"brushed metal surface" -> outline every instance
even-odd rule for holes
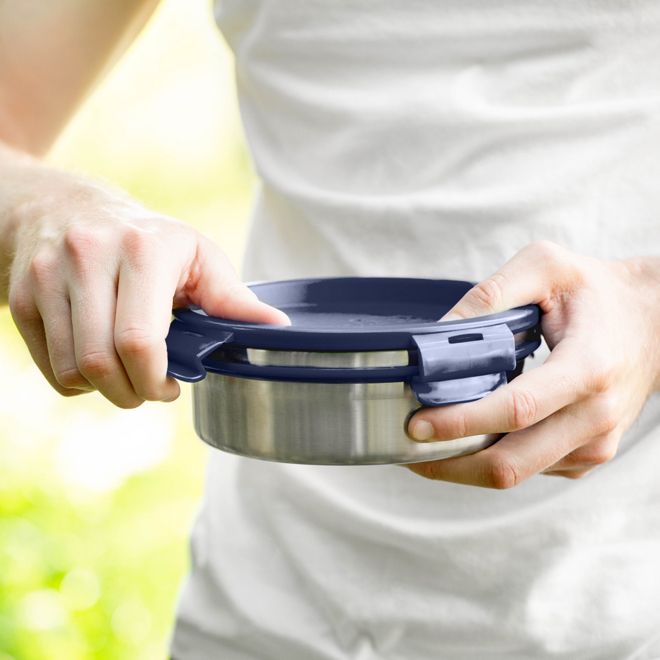
[[[246,348],[248,363],[263,366],[269,365],[288,366],[354,368],[405,366],[409,364],[409,354],[407,350],[362,351],[349,352],[291,351],[264,349]]]
[[[405,366],[416,363],[416,350],[409,351],[405,349],[343,352],[337,351],[303,351],[248,348],[243,351],[234,351],[223,347],[224,359],[244,361],[254,365],[265,366],[331,367],[340,368],[369,368]],[[519,346],[533,337],[533,329],[513,334],[515,345]]]
[[[193,385],[194,426],[197,434],[211,446],[227,451],[258,458],[285,462],[329,465],[407,463],[439,459],[472,453],[490,445],[498,439],[498,435],[479,435],[447,441],[417,442],[410,440],[405,433],[407,418],[421,406],[406,382],[380,383],[313,383],[258,380],[208,372],[205,379]]]

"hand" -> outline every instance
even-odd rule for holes
[[[135,408],[146,400],[173,401],[181,392],[176,380],[166,376],[167,356],[165,341],[173,308],[196,303],[209,314],[275,324],[291,323],[284,313],[258,300],[255,294],[241,282],[227,257],[213,242],[183,222],[148,211],[131,200],[94,185],[71,180],[69,184],[21,206],[15,210],[14,256],[11,264],[8,298],[11,314],[35,362],[54,389],[66,397],[95,389],[120,408]]]
[[[501,489],[511,487],[538,473],[578,479],[615,456],[622,434],[634,422],[650,393],[659,388],[660,360],[658,347],[660,336],[660,269],[656,258],[641,258],[618,261],[581,256],[551,242],[541,241],[523,248],[495,274],[473,287],[441,320],[482,316],[529,303],[538,303],[543,311],[541,331],[551,352],[544,364],[526,372],[478,401],[420,410],[409,420],[408,433],[414,428],[424,440],[443,440],[488,433],[504,434],[494,445],[468,456],[407,465],[413,472],[428,478]]]

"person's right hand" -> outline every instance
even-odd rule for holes
[[[225,254],[208,238],[183,222],[149,211],[132,201],[95,185],[76,182],[54,192],[45,192],[40,199],[22,203],[15,211],[14,255],[11,263],[8,297],[11,314],[36,364],[56,391],[67,397],[95,389],[120,408],[135,408],[146,400],[173,401],[181,392],[176,380],[166,376],[167,356],[165,341],[173,308],[195,303],[211,315],[274,324],[290,324],[287,314],[258,300],[255,294],[241,281]]]

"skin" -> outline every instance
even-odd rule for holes
[[[181,393],[177,381],[166,376],[167,355],[165,341],[173,308],[197,303],[211,315],[275,324],[291,323],[284,313],[258,300],[237,274],[225,254],[211,240],[184,223],[145,208],[122,193],[86,179],[47,166],[40,159],[94,83],[139,31],[158,3],[150,0],[101,2],[66,0],[55,3],[26,0],[20,3],[0,3],[0,303],[8,303],[14,321],[39,369],[55,390],[66,397],[97,390],[117,407],[133,408],[148,400],[172,401]]]
[[[493,446],[472,455],[410,465],[405,467],[426,478],[499,489],[511,488],[537,473],[579,479],[615,457],[621,437],[638,416],[648,396],[660,389],[660,257],[647,257],[619,260],[602,260],[578,254],[552,242],[542,241],[526,246],[493,275],[476,285],[441,319],[478,317],[529,303],[538,303],[543,311],[542,333],[551,352],[544,364],[523,374],[478,401],[433,408],[423,408],[409,419],[407,430],[411,438],[423,441],[444,440],[487,433],[502,434]]]
[[[165,376],[166,360],[165,338],[172,308],[193,303],[202,306],[209,314],[270,323],[290,323],[285,314],[261,302],[242,284],[226,256],[212,241],[184,223],[149,210],[119,192],[83,178],[51,168],[39,160],[101,74],[109,68],[152,14],[158,0],[115,0],[111,2],[23,0],[19,3],[0,2],[0,304],[8,302],[13,319],[33,358],[52,386],[65,397],[96,389],[117,406],[131,408],[147,400],[173,401],[180,392],[177,382]],[[509,488],[538,473],[578,478],[614,457],[622,434],[634,422],[649,395],[660,388],[660,258],[650,256],[624,260],[600,260],[577,254],[544,240],[524,248],[491,277],[478,284],[450,311],[460,318],[483,315],[536,301],[543,309],[542,331],[552,353],[544,365],[524,374],[480,401],[418,411],[409,421],[409,433],[417,422],[426,422],[418,441],[440,440],[485,433],[502,434],[496,445],[470,456],[406,466],[423,477],[496,488]]]

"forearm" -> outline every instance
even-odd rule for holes
[[[24,153],[10,148],[0,141],[0,304],[6,305],[11,264],[14,251],[14,245],[20,206],[36,195],[35,187],[43,177],[43,173],[36,160]]]
[[[118,0],[111,2],[90,2],[86,0],[64,0],[50,3],[37,0],[18,2],[0,4],[0,305],[7,302],[9,272],[16,233],[21,223],[21,210],[31,203],[47,205],[72,196],[67,190],[76,188],[76,177],[48,167],[32,157],[45,153],[89,90],[133,39],[155,9],[159,0]],[[94,189],[93,184],[78,186],[84,196]]]
[[[33,154],[44,154],[91,88],[127,47],[155,9],[159,0],[114,0],[110,2],[91,2],[87,0],[59,0],[55,2],[44,2],[40,0],[23,0],[19,2],[0,3],[0,140]]]

